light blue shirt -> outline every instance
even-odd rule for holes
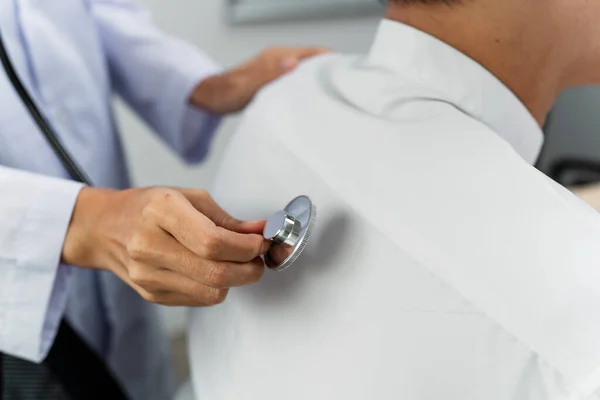
[[[137,112],[170,147],[189,162],[202,161],[220,120],[218,116],[190,108],[188,101],[191,90],[203,79],[219,71],[216,63],[186,43],[164,35],[153,25],[146,12],[131,0],[5,0],[0,2],[0,28],[9,53],[22,80],[68,149],[97,186],[123,188],[129,187],[127,168],[111,104],[112,95],[118,94]],[[23,106],[4,73],[0,75],[0,351],[38,362],[45,357],[52,343],[61,318],[64,314],[87,342],[104,357],[133,399],[167,399],[174,393],[174,383],[166,341],[153,307],[112,274],[59,265],[62,243],[80,185],[64,180],[68,175]]]

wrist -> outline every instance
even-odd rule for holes
[[[107,210],[110,210],[113,199],[118,191],[108,189],[104,189],[85,187],[79,193],[73,211],[63,246],[62,253],[62,261],[68,264],[88,268],[100,268],[103,264],[99,258],[99,250],[101,238],[98,232],[98,227],[100,222]]]

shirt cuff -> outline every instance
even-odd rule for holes
[[[1,228],[12,235],[13,256],[1,261],[4,279],[0,286],[3,293],[0,298],[4,303],[0,308],[0,350],[14,356],[33,362],[41,362],[47,355],[52,345],[65,310],[68,294],[69,266],[59,266],[65,237],[78,194],[84,185],[70,181],[40,176],[18,171],[18,176],[6,190],[16,190],[19,196],[14,196],[14,204],[0,202],[8,211],[19,214],[7,219],[10,226]]]
[[[190,104],[190,97],[197,86],[205,79],[222,72],[221,68],[212,60],[202,54],[198,54],[179,68],[171,83],[167,104],[173,105],[171,113],[174,117],[173,138],[173,145],[179,154],[189,163],[197,163],[203,160],[209,151],[211,143],[223,117],[205,110],[201,110]]]

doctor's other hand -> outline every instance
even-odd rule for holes
[[[148,301],[170,306],[212,306],[224,301],[230,288],[251,284],[260,280],[264,271],[264,263],[260,257],[268,250],[269,244],[261,234],[265,221],[243,222],[232,217],[219,207],[206,191],[191,189],[157,188],[134,189],[121,191],[92,188],[83,188],[78,197],[64,243],[62,258],[65,263],[85,268],[92,268],[110,271],[133,288]]]
[[[252,100],[262,87],[296,68],[302,60],[329,52],[329,50],[319,47],[273,47],[264,51],[254,58],[240,66],[222,74],[210,77],[201,82],[195,89],[191,95],[190,102],[199,108],[221,115],[238,112],[244,109]]]

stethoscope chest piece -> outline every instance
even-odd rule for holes
[[[315,223],[316,217],[316,208],[309,197],[305,196],[300,196],[293,200],[282,210],[274,214],[267,222],[264,231],[264,237],[272,242],[272,246],[265,256],[265,262],[268,268],[279,272],[288,268],[298,259],[305,247],[309,239]]]

